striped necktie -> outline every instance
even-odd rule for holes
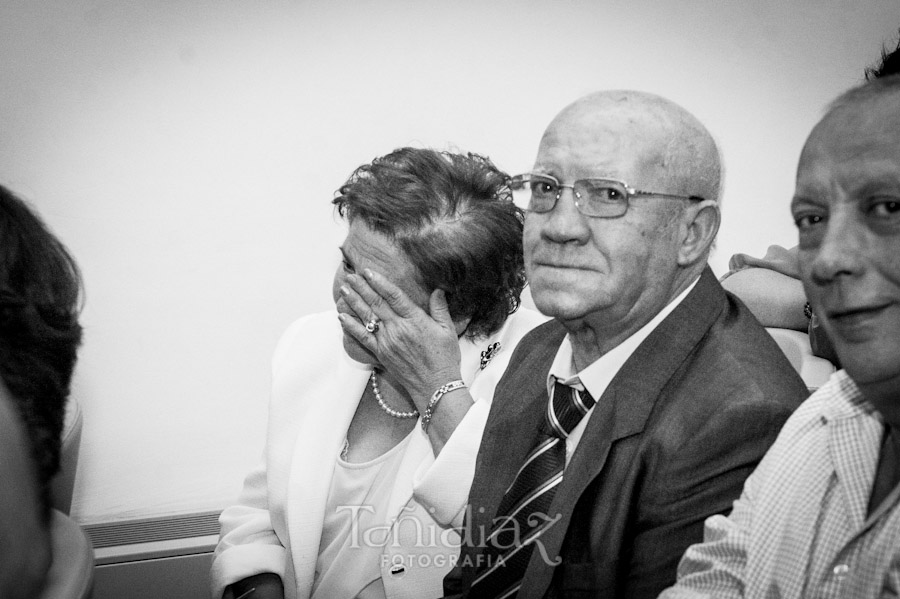
[[[548,514],[553,498],[562,479],[565,466],[566,446],[565,439],[595,403],[590,394],[556,382],[554,387],[537,445],[529,454],[501,501],[490,535],[483,550],[484,557],[468,596],[474,599],[502,599],[514,597],[518,591],[536,541],[557,519]]]

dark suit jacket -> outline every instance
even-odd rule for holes
[[[714,514],[727,512],[741,491],[743,483],[775,439],[783,423],[809,392],[770,336],[739,300],[725,293],[708,267],[686,299],[656,328],[625,363],[597,403],[556,494],[550,513],[561,519],[540,538],[548,558],[562,557],[560,566],[549,566],[536,546],[518,597],[653,597],[675,582],[677,563],[688,546],[701,540],[704,519]],[[496,391],[477,460],[459,566],[445,578],[445,593],[466,593],[477,570],[480,538],[488,535],[501,498],[534,444],[547,404],[546,376],[566,330],[553,320],[531,332],[520,342]]]

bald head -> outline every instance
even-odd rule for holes
[[[600,163],[614,156],[618,159],[625,157],[632,162],[632,168],[647,175],[648,181],[626,181],[637,187],[657,190],[680,195],[694,195],[717,201],[720,195],[721,166],[718,149],[711,135],[697,118],[680,106],[662,97],[645,92],[616,90],[592,93],[577,100],[562,110],[548,126],[541,143],[541,149],[557,144],[563,136],[570,147],[580,147],[595,154]],[[617,176],[610,171],[609,176]]]

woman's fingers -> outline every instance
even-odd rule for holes
[[[380,302],[393,313],[403,318],[414,316],[421,310],[406,294],[402,289],[382,275],[369,269],[364,269],[363,276],[359,277],[365,285],[362,290],[370,290],[373,294],[373,299]]]
[[[396,314],[391,306],[369,283],[365,278],[357,274],[346,276],[346,284],[341,288],[341,292],[348,305],[364,324],[374,318],[384,321],[390,321]]]
[[[376,337],[365,328],[365,324],[360,323],[358,320],[347,314],[343,313],[338,314],[339,321],[344,331],[358,341],[361,345],[374,354],[377,354],[378,346]]]
[[[430,296],[430,311],[433,319],[443,325],[455,330],[455,327],[446,298],[445,292],[440,289],[435,289]]]
[[[384,320],[383,314],[378,314],[371,304],[375,301],[371,298],[367,301],[364,296],[357,291],[358,286],[352,284],[354,278],[358,278],[351,275],[347,280],[347,284],[341,286],[340,292],[343,299],[346,304],[362,323],[363,326],[373,319]]]

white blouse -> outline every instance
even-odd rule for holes
[[[337,457],[327,501],[311,599],[385,599],[386,595],[382,577],[382,549],[391,536],[391,525],[388,505],[405,450],[415,429],[401,441],[385,453],[367,462],[351,463]]]

